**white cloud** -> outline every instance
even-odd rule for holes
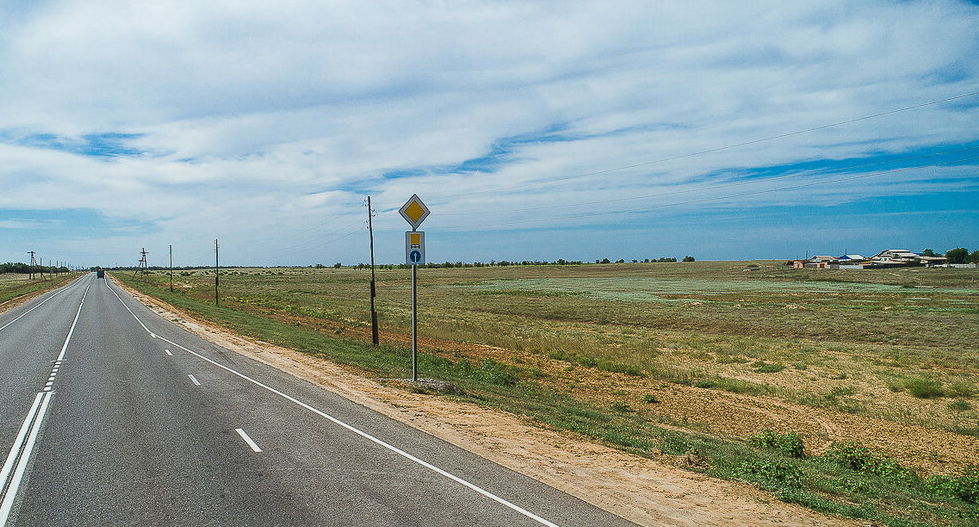
[[[978,140],[976,97],[833,127],[689,157],[682,156],[867,116],[979,90],[978,8],[963,2],[771,2],[742,5],[725,2],[327,2],[127,2],[96,0],[84,3],[60,1],[0,8],[0,130],[74,138],[97,133],[137,134],[124,143],[146,154],[106,159],[34,147],[0,145],[1,209],[92,209],[112,218],[139,218],[156,224],[159,231],[133,236],[130,243],[209,240],[218,235],[256,246],[255,263],[275,263],[279,241],[302,245],[315,257],[317,232],[303,232],[304,225],[350,225],[363,211],[359,204],[367,190],[375,196],[380,229],[403,229],[394,211],[413,191],[438,207],[429,224],[435,228],[491,229],[485,219],[503,217],[518,225],[548,226],[556,204],[613,212],[623,201],[652,208],[690,201],[683,209],[714,208],[713,202],[694,203],[676,191],[696,190],[711,197],[710,173],[739,175],[752,168],[820,159],[846,159]],[[779,206],[821,203],[821,196],[850,199],[958,189],[960,184],[935,179],[905,186],[855,184],[779,193]],[[511,141],[492,171],[461,172],[450,169],[490,154],[499,142],[553,130],[563,141]],[[617,226],[620,215],[584,217],[577,224]],[[770,206],[774,201],[759,195],[732,199],[746,207]],[[357,260],[360,248],[329,247],[337,259]],[[381,175],[406,170],[422,175],[388,179]]]

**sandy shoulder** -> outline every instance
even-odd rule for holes
[[[152,310],[204,339],[267,364],[453,444],[642,525],[657,526],[857,526],[863,523],[821,515],[801,506],[783,503],[753,486],[711,478],[658,461],[636,456],[584,440],[572,434],[537,427],[512,414],[435,396],[411,393],[364,378],[353,370],[291,350],[243,337],[189,316],[177,308],[118,284]]]

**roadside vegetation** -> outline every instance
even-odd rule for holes
[[[0,305],[7,302],[36,292],[49,290],[64,284],[65,282],[78,276],[78,274],[65,272],[57,274],[45,275],[45,279],[36,278],[32,280],[27,273],[22,274],[18,272],[8,272],[0,273]]]
[[[911,268],[873,271],[784,269],[772,262],[663,262],[645,264],[566,265],[423,269],[419,273],[421,375],[448,381],[462,391],[442,394],[504,409],[550,427],[571,431],[632,452],[724,478],[747,481],[772,491],[779,498],[821,511],[891,525],[979,525],[976,482],[979,462],[979,349],[979,270]],[[200,317],[246,335],[359,368],[376,379],[404,378],[410,370],[410,286],[407,270],[388,269],[377,272],[382,345],[370,347],[369,270],[325,267],[318,269],[233,269],[221,272],[221,306],[213,305],[214,270],[175,270],[173,294],[165,272],[152,272],[134,280],[130,273],[114,273],[116,279]]]

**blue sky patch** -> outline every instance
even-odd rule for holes
[[[131,141],[141,138],[144,134],[104,133],[83,135],[79,137],[70,137],[47,133],[39,133],[24,135],[15,134],[9,131],[0,132],[0,142],[26,147],[55,150],[80,155],[105,158],[138,156],[144,154],[143,150],[126,145]]]
[[[840,159],[823,159],[802,161],[794,163],[761,167],[749,167],[738,170],[730,168],[704,175],[703,181],[715,180],[719,178],[728,179],[732,176],[745,180],[778,177],[792,174],[805,175],[867,173],[914,167],[920,167],[936,165],[946,166],[966,166],[979,164],[979,141],[954,145],[939,145],[924,147],[901,153],[877,153],[873,155]]]
[[[144,220],[132,219],[110,218],[95,210],[78,208],[74,209],[40,210],[0,209],[0,230],[6,239],[19,234],[30,236],[36,235],[53,236],[61,235],[66,238],[83,238],[87,237],[102,238],[118,234],[127,234],[133,232],[148,232],[156,230],[155,224]]]

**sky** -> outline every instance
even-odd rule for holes
[[[559,1],[302,1],[207,0],[127,1],[6,0],[0,4],[0,261],[29,261],[28,253],[81,267],[135,265],[145,247],[149,265],[166,266],[171,245],[176,266],[213,264],[216,238],[222,265],[301,265],[370,262],[366,199],[371,196],[377,262],[403,263],[406,223],[397,210],[416,193],[432,212],[423,224],[428,261],[636,259],[693,256],[699,260],[787,259],[816,254],[875,254],[883,249],[979,248],[979,4],[965,1]]]

